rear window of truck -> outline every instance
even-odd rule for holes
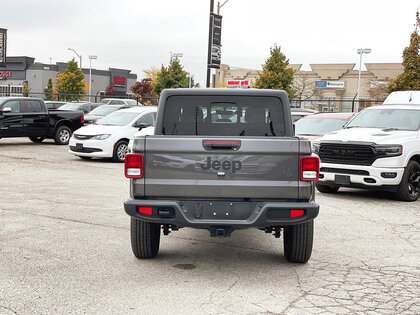
[[[260,96],[256,97],[246,96],[172,96],[167,99],[164,113],[162,135],[188,135],[211,136],[285,136],[285,127],[282,103],[280,99],[276,97],[268,97]]]

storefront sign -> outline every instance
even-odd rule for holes
[[[315,87],[318,88],[345,88],[345,84],[344,81],[315,81]]]
[[[0,67],[6,67],[6,52],[7,34],[7,30],[5,29],[0,28]]]
[[[246,88],[250,86],[251,84],[252,83],[248,80],[228,80],[227,83],[229,88]]]
[[[116,86],[125,87],[126,83],[126,77],[124,76],[114,75],[113,78],[113,82],[114,86]]]
[[[10,71],[0,71],[0,77],[4,78],[5,77],[12,77],[12,72]]]

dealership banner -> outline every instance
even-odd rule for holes
[[[6,68],[6,50],[7,34],[7,30],[5,29],[0,28],[0,67]]]
[[[315,81],[315,87],[318,88],[341,88],[341,89],[345,88],[345,84],[344,81]]]

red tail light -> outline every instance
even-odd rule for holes
[[[82,112],[81,123],[84,124],[84,115]]]
[[[150,215],[152,215],[152,207],[139,207],[139,212],[143,214]]]
[[[125,177],[130,178],[142,178],[143,174],[143,156],[140,154],[127,154],[125,157]]]
[[[302,157],[301,160],[301,180],[306,181],[315,181],[319,179],[319,158],[317,157],[308,156],[306,157]]]
[[[299,217],[303,215],[304,215],[304,210],[300,209],[291,209],[290,212],[290,217],[292,218]]]

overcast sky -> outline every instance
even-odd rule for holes
[[[184,56],[181,61],[187,71],[195,75],[195,80],[205,86],[210,0],[180,0],[176,1],[162,0],[83,0],[61,1],[45,0],[15,0],[0,2],[0,28],[8,28],[8,56],[32,56],[39,62],[49,63],[50,56],[53,62],[70,60],[75,55],[66,48],[71,47],[83,56],[83,67],[88,67],[88,55],[95,54],[100,58],[93,63],[93,68],[104,69],[111,67],[129,69],[143,78],[143,70],[169,63],[170,52],[183,52]],[[363,58],[365,62],[401,62],[402,51],[408,44],[410,35],[414,28],[416,10],[420,7],[420,0],[402,0],[398,1],[384,0],[317,0],[297,0],[291,1],[269,0],[231,0],[220,10],[223,17],[222,42],[222,62],[232,66],[259,69],[268,56],[270,47],[275,43],[279,44],[291,63],[302,63],[307,70],[310,63],[358,63],[356,49],[363,47],[372,48],[372,53]]]

